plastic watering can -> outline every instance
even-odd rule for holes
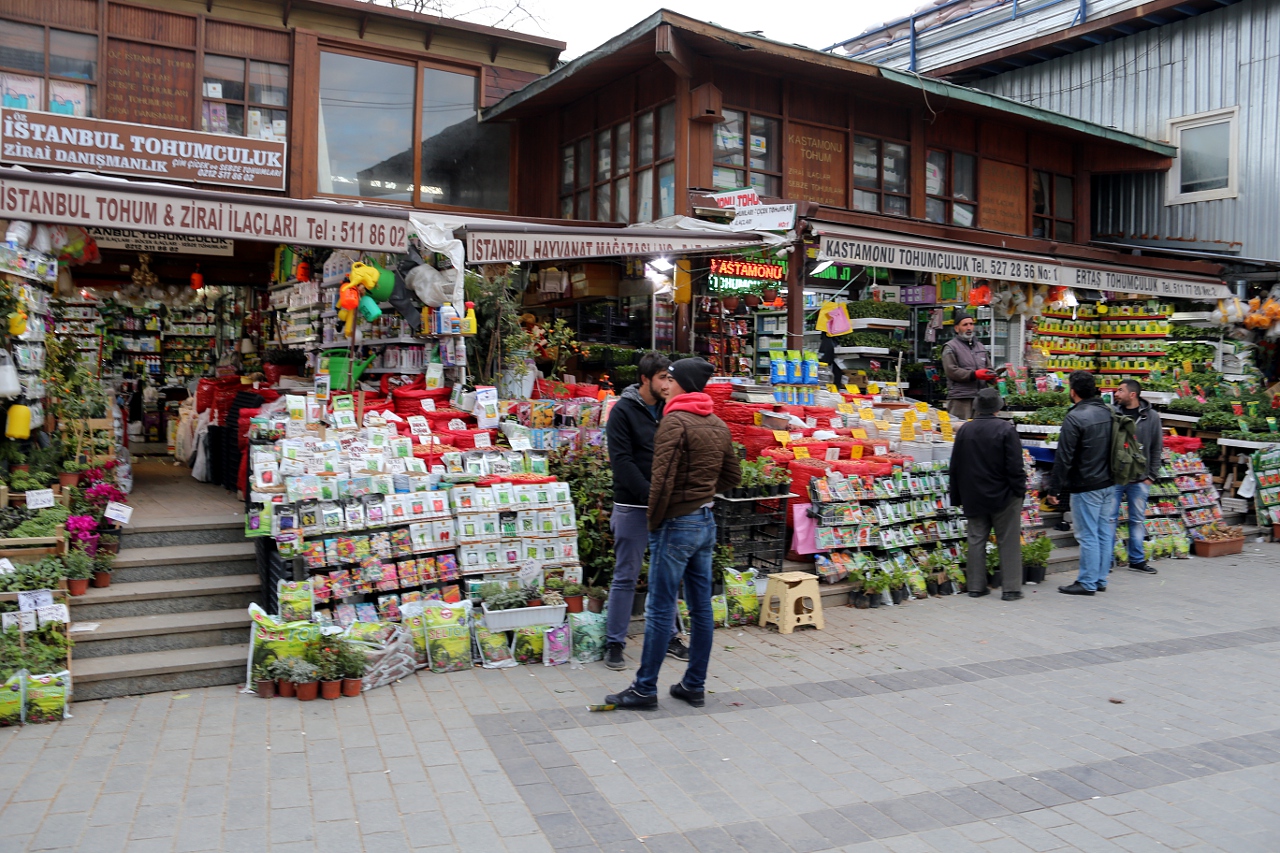
[[[350,390],[354,382],[358,380],[363,372],[376,359],[376,353],[371,355],[363,362],[351,359],[348,355],[346,350],[329,350],[321,354],[321,369],[329,372],[331,388],[335,390]]]

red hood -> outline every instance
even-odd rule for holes
[[[676,411],[684,411],[705,417],[713,414],[714,406],[712,398],[704,392],[688,392],[675,397],[667,403],[664,409],[664,414],[670,414]]]

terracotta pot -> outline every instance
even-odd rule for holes
[[[1196,540],[1192,542],[1193,549],[1196,556],[1209,558],[1241,553],[1244,542],[1243,538],[1224,540]]]
[[[319,690],[319,682],[307,682],[305,683],[299,683],[295,685],[296,697],[299,701],[311,701],[317,698]]]
[[[86,594],[90,581],[89,579],[67,579],[68,589],[71,596],[82,596]]]
[[[754,294],[747,294],[744,298],[747,307],[752,308],[758,307],[761,302],[761,296]]]
[[[533,599],[528,600],[526,607],[534,607],[543,606],[542,598],[533,598]]]
[[[59,472],[59,484],[64,487],[71,487],[78,486],[82,475],[80,472]]]
[[[324,681],[320,682],[320,697],[326,700],[336,700],[341,695],[342,683],[341,679],[340,680]]]
[[[277,683],[277,692],[280,697],[291,698],[296,695],[295,684],[291,682],[283,680],[279,680]]]
[[[605,601],[602,599],[587,597],[585,601],[585,605],[588,612],[595,613],[603,613]]]
[[[10,467],[10,472],[29,472],[30,468],[29,464],[15,464]]]
[[[95,588],[106,588],[110,586],[111,578],[111,572],[107,571],[93,571],[92,586]]]
[[[343,678],[341,684],[341,694],[345,697],[355,697],[359,696],[362,690],[362,678]]]
[[[258,697],[266,699],[273,698],[276,694],[276,683],[272,680],[261,680],[256,682],[256,690]]]
[[[723,309],[731,312],[736,310],[739,304],[739,297],[735,296],[726,296],[721,298],[721,304]]]
[[[98,548],[98,553],[115,554],[119,554],[120,545],[119,540],[115,542],[110,544],[104,544],[100,542]]]
[[[564,599],[567,606],[567,612],[572,613],[582,613],[584,608],[584,603],[582,594],[575,596],[565,596]]]
[[[767,288],[762,290],[761,297],[765,302],[772,302],[777,298],[778,292],[776,288],[772,289]]]

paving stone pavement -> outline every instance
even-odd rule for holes
[[[1057,595],[1052,584],[1030,587],[1023,602],[953,597],[874,611],[828,608],[825,631],[784,635],[753,628],[717,630],[706,709],[696,710],[664,695],[659,712],[587,713],[584,707],[628,682],[602,665],[421,674],[357,698],[330,702],[264,701],[223,687],[74,704],[71,721],[0,731],[0,850],[153,851],[647,851],[1017,851],[1280,850],[1280,613],[1272,597],[1280,567],[1280,546],[1251,543],[1240,557],[1160,563],[1157,577],[1119,573],[1106,593],[1088,599]],[[661,679],[664,688],[680,676],[670,659]],[[627,649],[638,659],[639,637]]]

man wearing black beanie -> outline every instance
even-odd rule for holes
[[[705,683],[714,627],[711,609],[712,559],[716,541],[716,526],[712,510],[715,494],[737,487],[741,479],[740,465],[726,424],[713,414],[713,400],[703,391],[715,368],[702,358],[690,358],[677,361],[668,369],[676,384],[669,396],[654,442],[648,509],[650,563],[645,636],[640,665],[633,683],[625,691],[605,697],[605,702],[621,708],[648,709],[657,708],[657,678],[667,651],[679,587],[683,581],[690,623],[689,661],[682,680],[670,688],[671,695],[699,708],[705,704]]]

